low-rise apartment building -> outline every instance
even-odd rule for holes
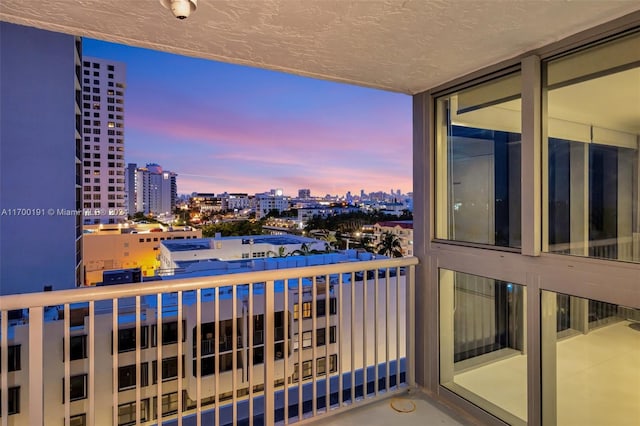
[[[85,264],[85,285],[95,285],[103,281],[103,273],[110,270],[132,268],[140,268],[144,277],[154,276],[160,264],[159,260],[160,244],[165,241],[198,239],[202,237],[202,231],[188,227],[172,228],[157,224],[141,224],[135,225],[122,224],[118,225],[85,225],[84,230],[83,242],[84,250],[83,255],[88,260]]]

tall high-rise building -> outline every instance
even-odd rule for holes
[[[92,214],[84,217],[84,224],[105,223],[121,223],[127,218],[127,207],[125,203],[124,123],[124,101],[126,74],[126,67],[124,63],[92,57],[83,57],[82,66],[83,114],[83,188],[84,198],[83,207],[90,210]]]
[[[145,167],[137,168],[135,164],[129,164],[127,168],[128,181],[133,183],[133,194],[131,191],[131,184],[128,184],[129,192],[128,196],[130,200],[134,200],[134,202],[129,201],[129,214],[133,215],[138,212],[155,215],[170,214],[174,211],[177,200],[177,174],[173,172],[163,170],[161,166],[157,164],[151,163]]]
[[[82,285],[82,188],[81,93],[80,89],[82,44],[80,38],[68,35],[0,22],[0,141],[0,283],[0,294],[6,294],[42,291],[45,286],[56,290]]]
[[[137,165],[134,163],[127,164],[125,177],[126,191],[125,197],[128,215],[134,215],[136,212],[136,175]]]

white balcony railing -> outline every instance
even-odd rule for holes
[[[135,424],[220,425],[246,421],[250,424],[287,424],[350,408],[414,384],[414,278],[416,258],[401,258],[337,264],[49,292],[4,296],[0,297],[0,378],[1,425],[124,425]]]

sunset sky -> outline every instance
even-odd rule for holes
[[[411,154],[412,126],[411,100],[409,96],[247,67],[191,58],[131,47],[83,39],[83,54],[123,62],[127,65],[127,88],[125,94],[125,162],[141,165],[154,162],[178,174],[178,192],[182,194],[194,192],[263,192],[273,188],[283,188],[286,195],[296,195],[299,188],[310,188],[312,195],[338,194],[400,189],[405,193],[412,190]]]

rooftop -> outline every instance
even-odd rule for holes
[[[206,250],[213,249],[212,242],[217,241],[228,241],[241,240],[242,244],[270,244],[274,246],[301,245],[300,244],[318,243],[318,240],[306,237],[291,235],[258,235],[254,236],[235,236],[208,238],[184,240],[168,240],[162,242],[170,252],[197,250]]]

